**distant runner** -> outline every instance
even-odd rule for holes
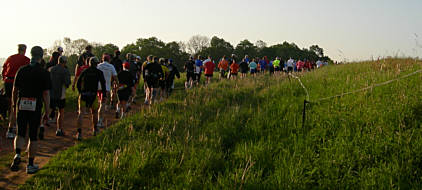
[[[103,62],[97,66],[97,70],[98,69],[103,72],[106,88],[106,96],[109,97],[111,96],[112,84],[112,82],[118,82],[117,75],[117,73],[113,65],[109,63],[110,59],[111,59],[109,55],[107,54],[103,54],[102,58]],[[101,84],[98,84],[98,87],[100,90],[97,95],[98,95],[99,108],[98,111],[98,120],[97,127],[103,128],[105,125],[103,119],[103,115],[105,111],[109,111],[110,109],[111,108],[107,107],[109,98],[103,98],[102,95]]]
[[[168,96],[170,96],[174,88],[174,80],[176,76],[179,80],[180,79],[180,75],[179,71],[175,65],[174,66],[173,61],[174,60],[170,59],[168,61],[168,67],[167,65],[169,72],[169,76],[167,78],[167,86],[166,84]]]
[[[57,125],[56,136],[64,136],[65,134],[63,130],[64,113],[64,109],[66,105],[66,89],[70,86],[71,82],[70,77],[70,73],[66,67],[67,61],[67,57],[62,55],[59,59],[58,65],[54,66],[50,68],[50,72],[52,87],[50,91],[50,103],[51,113],[54,113],[53,109],[59,108],[57,120]]]
[[[249,68],[248,64],[244,58],[240,64],[239,64],[241,76],[241,78],[245,78],[247,75]]]
[[[25,56],[27,46],[23,44],[19,44],[18,47],[18,54],[13,55],[11,56],[4,62],[2,71],[2,75],[4,83],[6,97],[8,98],[9,104],[10,105],[9,110],[9,119],[8,130],[6,134],[6,139],[11,139],[15,138],[16,130],[15,132],[16,126],[15,127],[16,118],[16,111],[14,107],[12,105],[12,94],[13,84],[15,80],[15,76],[18,70],[22,67],[29,64],[30,63],[30,59],[29,58]]]
[[[166,84],[167,86],[167,78],[169,74],[169,70],[167,66],[166,65],[166,60],[164,58],[160,58],[159,61],[162,68],[163,74],[163,78],[161,78],[159,82],[160,90],[160,102],[164,100],[164,99],[167,95],[166,88],[167,90]]]
[[[187,80],[185,84],[185,88],[187,89],[192,87],[195,79],[195,73],[194,75],[195,67],[195,62],[193,57],[191,56],[187,62],[185,64],[184,68],[186,72],[186,78]]]
[[[21,68],[16,75],[13,91],[13,105],[16,105],[17,111],[18,136],[15,139],[15,150],[16,154],[10,168],[13,171],[18,171],[21,160],[21,152],[24,147],[27,131],[29,131],[28,154],[28,164],[26,168],[26,173],[31,174],[38,172],[38,166],[34,164],[34,159],[37,153],[37,138],[38,128],[41,122],[41,114],[44,101],[44,107],[47,114],[49,111],[49,100],[50,102],[49,91],[51,88],[51,81],[49,73],[40,65],[43,54],[43,48],[36,46],[31,49],[32,58],[30,65],[27,65]],[[46,113],[43,118],[46,119],[47,115]]]
[[[133,94],[135,90],[134,85],[134,79],[130,72],[128,71],[130,68],[130,64],[128,63],[124,63],[123,65],[123,69],[118,75],[118,81],[119,83],[117,92],[119,101],[117,107],[116,114],[116,118],[123,118],[126,112],[128,107],[127,103],[131,94]]]
[[[199,85],[200,83],[200,79],[202,74],[203,64],[202,58],[199,54],[195,63],[195,81],[196,85]]]
[[[235,79],[236,79],[238,74],[239,66],[234,59],[232,63],[230,66],[230,78]]]
[[[94,107],[94,103],[96,99],[98,89],[98,84],[99,82],[102,90],[102,97],[105,98],[107,93],[106,88],[104,76],[102,72],[97,67],[99,61],[97,57],[92,57],[89,61],[89,68],[83,71],[78,79],[77,83],[77,87],[79,94],[79,98],[80,102],[85,102],[85,107],[89,109],[91,113],[91,118],[93,130],[93,135],[96,136],[99,131],[97,127],[97,111]],[[77,127],[77,131],[76,140],[82,140],[82,131],[81,127],[83,118],[81,109],[78,113]]]
[[[258,66],[256,62],[255,63],[255,59],[252,59],[252,62],[249,63],[250,72],[252,76],[256,76],[255,75],[257,72],[257,68]]]
[[[219,63],[218,66],[218,68],[220,72],[220,79],[225,78],[225,76],[228,71],[229,66],[229,62],[227,61],[226,56],[223,56],[223,57]]]
[[[211,56],[208,56],[208,59],[204,61],[205,73],[204,71],[206,78],[206,84],[210,84],[211,82],[211,80],[213,76],[215,65],[213,61],[212,60]]]
[[[159,87],[159,80],[162,78],[164,78],[164,74],[161,65],[157,62],[159,61],[157,57],[153,57],[153,62],[149,64],[145,67],[143,71],[143,75],[147,82],[148,90],[149,94],[149,98],[147,102],[145,103],[150,104],[154,103],[157,95],[157,90]]]

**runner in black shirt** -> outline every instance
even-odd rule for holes
[[[122,71],[118,73],[118,79],[119,83],[118,87],[118,91],[117,91],[119,102],[117,106],[116,114],[116,118],[122,118],[127,111],[128,106],[127,103],[130,97],[134,92],[135,91],[134,86],[134,79],[130,72],[128,71],[130,67],[130,63],[124,63],[123,65],[123,69]]]
[[[43,49],[38,46],[34,46],[31,51],[32,59],[30,65],[23,66],[17,73],[15,79],[13,91],[13,106],[17,105],[17,118],[18,134],[15,139],[15,148],[16,154],[13,162],[11,166],[11,171],[18,171],[21,158],[21,151],[24,147],[26,133],[29,126],[29,144],[27,172],[29,175],[38,171],[38,166],[34,164],[34,160],[37,150],[37,136],[38,128],[41,122],[41,114],[44,102],[46,112],[49,113],[49,103],[50,99],[49,95],[49,91],[51,87],[51,81],[49,73],[40,65],[43,54]],[[46,113],[43,119],[46,119],[47,115]]]
[[[169,97],[172,92],[172,91],[174,88],[174,80],[176,76],[179,80],[180,78],[180,74],[177,68],[173,63],[173,60],[171,59],[168,60],[168,65],[167,65],[169,72],[169,76],[167,78],[167,86],[166,84],[167,90],[168,95]]]
[[[244,58],[241,63],[239,65],[239,69],[241,74],[241,78],[243,78],[247,76],[247,71],[248,73],[249,68],[248,64]]]
[[[161,66],[158,62],[158,58],[156,57],[153,58],[153,63],[146,65],[143,71],[143,78],[146,79],[147,86],[148,88],[148,92],[150,93],[148,102],[145,103],[147,104],[151,104],[154,102],[151,102],[155,99],[157,92],[158,87],[159,89],[159,80],[163,78],[164,78],[164,73]]]
[[[121,70],[122,71],[123,68],[122,67],[123,62],[120,58],[120,54],[121,54],[119,50],[116,50],[114,53],[114,57],[112,58],[111,63],[115,68],[115,69],[118,74]]]
[[[186,72],[186,78],[187,80],[185,84],[185,88],[191,88],[193,85],[194,80],[195,76],[194,72],[195,68],[195,62],[193,57],[191,56],[187,62],[185,64],[184,68]]]
[[[84,101],[86,107],[90,109],[91,113],[91,119],[93,127],[93,135],[96,136],[98,132],[97,123],[97,115],[96,117],[97,112],[93,105],[96,99],[98,90],[98,84],[100,83],[102,91],[103,101],[107,98],[106,95],[106,88],[104,76],[102,72],[98,68],[97,70],[97,65],[99,62],[98,58],[92,57],[89,62],[90,67],[83,71],[79,77],[77,83],[77,87],[79,94],[79,102]],[[82,140],[82,133],[81,129],[82,121],[82,112],[83,111],[79,110],[78,115],[77,128],[78,126],[77,133],[77,137],[76,135],[77,140]],[[81,110],[81,106],[80,107]]]

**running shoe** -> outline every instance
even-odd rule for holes
[[[17,134],[15,134],[13,129],[9,129],[6,134],[6,138],[9,139],[14,139],[16,135]]]
[[[27,166],[26,170],[27,174],[35,174],[39,169],[40,168],[36,165],[27,165]]]
[[[61,137],[65,136],[65,135],[62,129],[58,129],[56,132],[56,136]]]
[[[10,168],[12,170],[10,171],[15,171],[15,172],[19,170],[19,165],[21,161],[21,156],[18,154],[16,154],[14,158],[13,162]]]
[[[115,118],[118,119],[120,118],[120,113],[118,112],[115,113]]]
[[[78,132],[76,135],[76,140],[81,141],[82,141],[82,134]]]
[[[97,126],[97,127],[102,128],[104,128],[105,127],[103,122],[101,118],[99,121],[98,119]]]

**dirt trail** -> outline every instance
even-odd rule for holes
[[[76,112],[66,112],[65,115],[64,127],[65,137],[55,137],[56,128],[56,124],[50,124],[50,127],[45,127],[45,139],[39,142],[39,150],[34,162],[42,169],[54,155],[78,143],[74,138],[76,134],[76,124],[77,116]],[[27,156],[26,151],[22,153],[22,162],[20,165],[20,170],[17,172],[13,172],[8,168],[0,168],[0,189],[16,189],[18,185],[25,183],[32,175],[26,174]],[[5,139],[6,130],[4,127],[0,129],[0,158],[13,154],[13,140],[9,140]],[[84,139],[92,137],[92,128],[90,124],[90,119],[89,115],[84,115],[82,131],[83,137]],[[109,112],[104,115],[105,119],[106,128],[119,121],[115,118],[115,112]],[[138,105],[132,105],[132,110],[128,115],[139,112],[142,106]]]

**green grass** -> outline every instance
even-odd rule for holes
[[[422,116],[420,74],[409,78],[367,91],[322,102],[315,102],[308,105],[306,123],[302,128],[302,107],[306,94],[297,81],[284,78],[264,76],[235,81],[226,81],[187,91],[177,91],[171,99],[122,121],[95,138],[87,140],[59,154],[42,170],[20,188],[27,189],[163,189],[362,189],[421,188],[422,168]],[[422,64],[409,60],[391,60],[381,64],[363,63],[326,67],[301,77],[313,100],[365,87],[372,84],[389,80],[420,69]]]

